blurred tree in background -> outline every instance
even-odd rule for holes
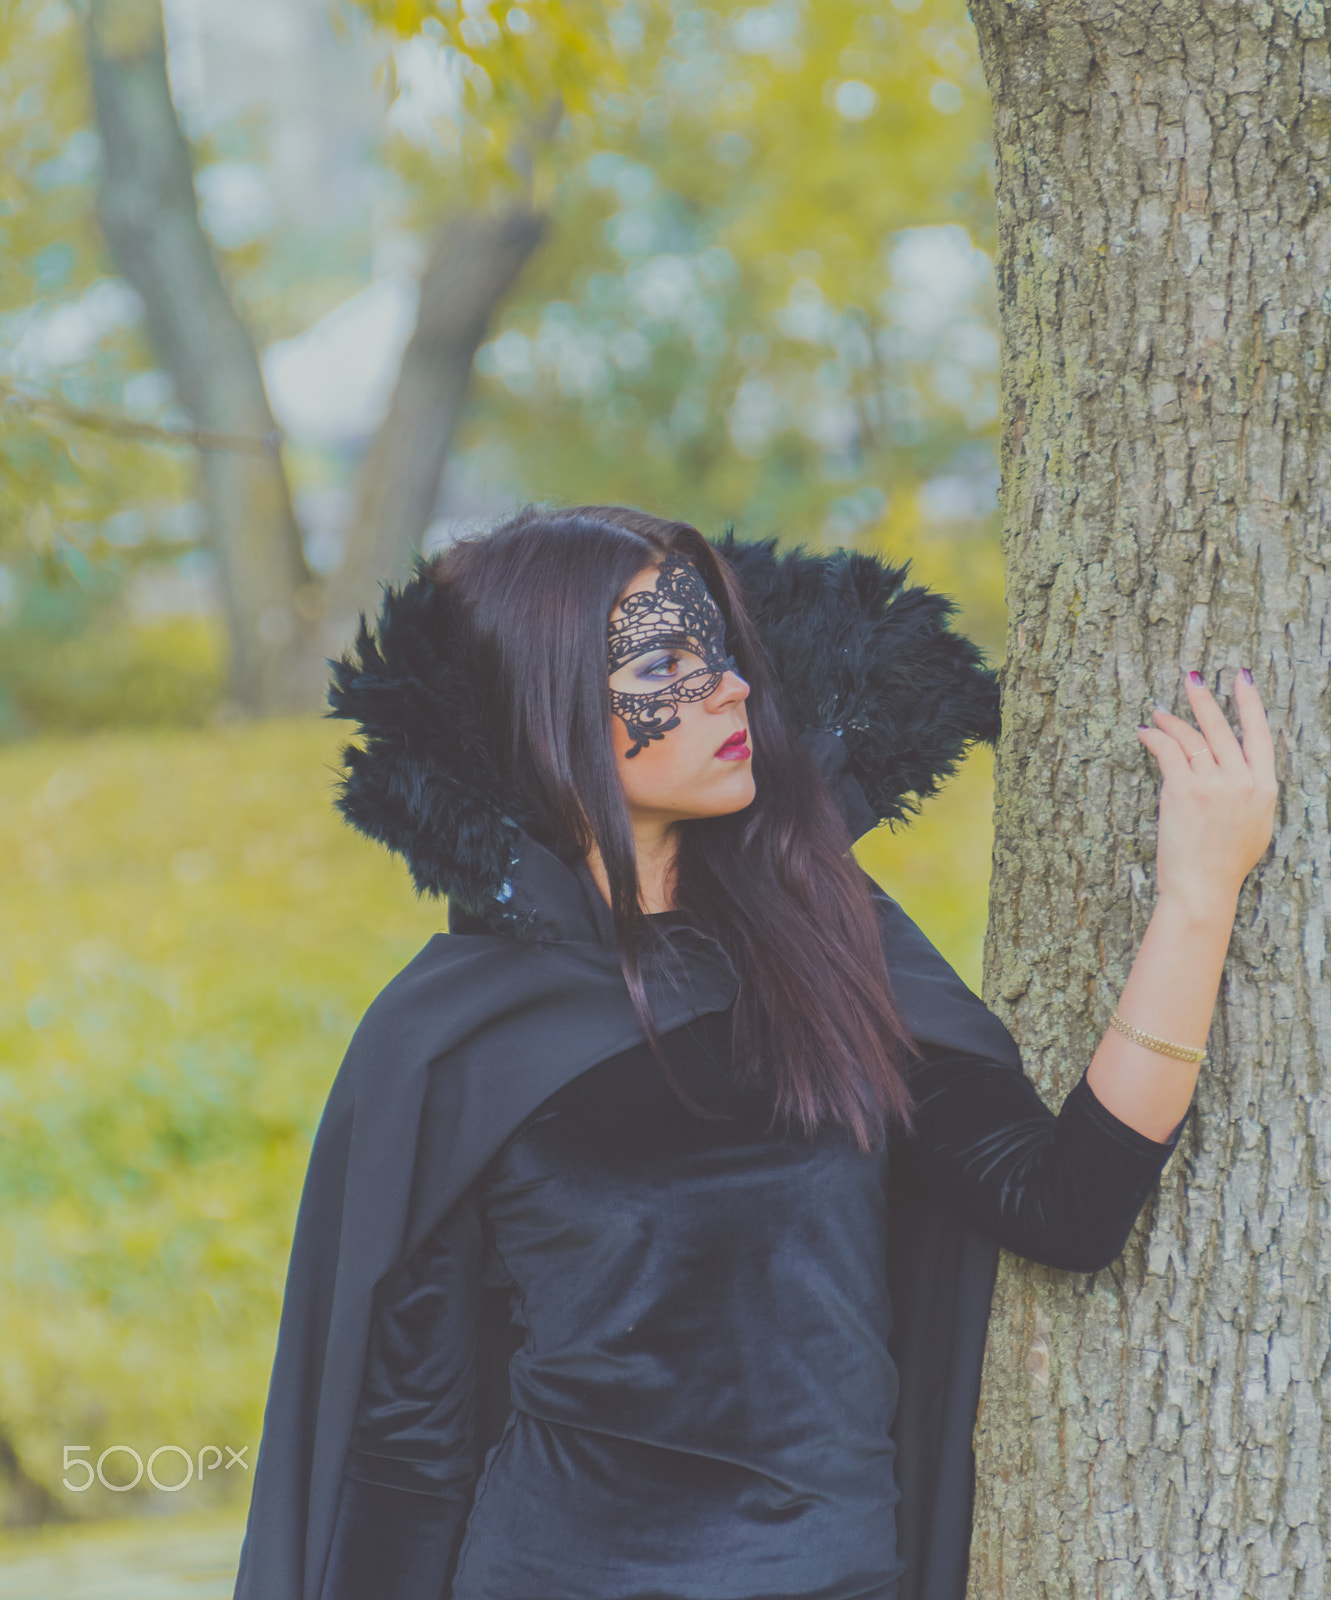
[[[319,676],[312,653],[318,612],[253,336],[238,314],[199,217],[189,146],[180,128],[168,79],[164,22],[158,0],[89,0],[83,26],[90,80],[102,148],[99,212],[103,232],[128,282],[141,297],[151,343],[198,432],[199,490],[209,542],[216,562],[230,648],[230,689],[237,703],[254,713],[288,710],[317,703]]]
[[[543,154],[560,236],[503,322],[528,333],[494,342],[483,363],[515,397],[576,412],[581,444],[629,494],[644,464],[666,497],[705,521],[724,505],[745,519],[817,530],[834,499],[939,471],[965,434],[993,420],[992,342],[953,324],[949,349],[911,340],[909,235],[927,224],[958,223],[987,244],[990,218],[985,102],[963,15],[842,3],[797,7],[624,7],[613,13],[605,50],[586,66],[613,86],[567,117]],[[877,522],[872,494],[858,513],[840,505],[827,532],[853,534]],[[477,42],[468,59],[501,70],[478,23],[456,30]],[[646,462],[625,458],[624,445],[646,446]],[[945,270],[947,249],[935,241],[934,271]],[[960,370],[927,372],[929,357]],[[551,462],[569,459],[562,442]],[[484,108],[488,90],[470,90]]]
[[[216,681],[215,651],[191,628],[168,624],[150,637],[118,627],[122,588],[135,571],[181,549],[195,529],[186,457],[134,437],[133,430],[84,425],[81,413],[122,405],[126,388],[142,377],[151,360],[137,330],[138,306],[133,293],[108,274],[91,200],[99,144],[89,125],[76,19],[66,7],[43,0],[0,0],[0,345],[0,737],[37,726],[114,721],[119,697],[134,699],[144,720],[185,721]],[[64,380],[47,398],[33,398],[27,375],[59,370]]]
[[[452,72],[456,87],[412,154],[482,198],[523,188],[553,217],[550,238],[500,315],[498,334],[480,350],[477,397],[460,442],[498,478],[567,500],[594,498],[648,505],[712,528],[733,517],[748,537],[774,532],[836,544],[878,538],[919,561],[919,575],[960,588],[984,642],[998,644],[1001,584],[991,506],[996,480],[992,441],[997,410],[987,101],[964,6],[855,3],[690,6],[553,4],[493,9],[365,1],[371,16],[412,34],[414,50]]]
[[[339,649],[381,580],[402,576],[412,550],[449,535],[458,511],[500,511],[525,498],[625,500],[742,533],[885,542],[959,594],[983,643],[999,644],[999,576],[993,525],[995,381],[986,102],[963,9],[954,3],[674,7],[652,3],[443,8],[375,4],[338,15],[366,90],[378,63],[388,88],[362,150],[321,182],[353,177],[375,197],[337,242],[293,216],[238,234],[225,212],[284,135],[277,107],[211,120],[190,115],[189,68],[173,65],[156,0],[97,0],[85,13],[99,138],[71,16],[53,0],[7,1],[26,87],[5,132],[18,153],[7,201],[16,246],[5,297],[24,391],[67,406],[25,404],[21,435],[45,443],[18,494],[39,543],[66,554],[56,567],[8,547],[9,630],[29,622],[15,595],[48,595],[69,574],[61,607],[81,617],[92,586],[123,591],[127,561],[162,565],[161,531],[188,544],[194,575],[211,574],[209,616],[193,623],[195,665],[215,659],[225,618],[231,701],[252,711],[319,702],[323,656]],[[351,440],[308,439],[301,411],[264,393],[281,346],[314,345],[367,280],[411,300],[404,326],[380,342],[397,378]],[[7,669],[11,728],[200,716],[220,686],[169,670],[164,697],[103,670],[101,695],[71,685],[64,711],[24,695]],[[50,359],[51,329],[78,293],[86,349]],[[92,222],[94,188],[117,258],[141,299],[113,277]],[[398,268],[381,271],[363,214],[375,210],[372,230],[396,238]],[[58,459],[79,455],[74,508],[54,491]],[[182,431],[178,444],[129,439],[115,420]],[[333,368],[322,386],[354,391],[358,372]],[[68,405],[92,401],[101,425],[71,418]],[[82,503],[97,480],[109,487],[102,513]],[[188,473],[191,427],[211,442]],[[144,653],[141,628],[120,630],[129,656]],[[163,518],[157,481],[170,482],[170,516]],[[289,444],[265,450],[279,423]]]

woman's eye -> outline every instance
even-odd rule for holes
[[[661,669],[670,669],[678,665],[681,658],[676,654],[672,654],[659,659],[647,668],[643,675],[647,677],[666,676],[670,673]]]

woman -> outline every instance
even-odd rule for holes
[[[777,555],[618,507],[528,512],[422,566],[336,669],[333,709],[362,723],[339,803],[352,823],[406,855],[419,890],[450,896],[450,934],[437,936],[369,1009],[328,1098],[302,1200],[237,1595],[248,1600],[960,1600],[965,1584],[976,1393],[997,1245],[1065,1270],[1094,1271],[1116,1258],[1182,1132],[1240,885],[1269,843],[1275,794],[1269,733],[1252,683],[1236,685],[1245,749],[1200,681],[1187,688],[1200,731],[1164,711],[1140,736],[1163,770],[1156,909],[1111,1028],[1056,1116],[1033,1091],[1010,1035],[848,853],[854,837],[931,791],[971,740],[996,734],[996,687],[971,646],[945,628],[949,606],[866,557]]]

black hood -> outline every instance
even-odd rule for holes
[[[855,838],[881,822],[905,819],[951,775],[972,742],[995,743],[999,730],[999,685],[976,645],[947,626],[956,602],[923,586],[906,584],[908,569],[856,551],[778,552],[775,539],[743,544],[729,531],[712,546],[734,571],[771,664],[784,713],[811,750]],[[387,587],[373,633],[363,614],[355,645],[334,663],[329,715],[358,722],[361,744],[347,743],[337,805],[352,826],[404,857],[419,893],[446,896],[472,909],[484,930],[524,938],[550,937],[517,870],[558,871],[556,860],[525,835],[518,800],[503,781],[455,601],[435,587],[421,556],[401,588]]]

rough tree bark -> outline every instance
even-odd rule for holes
[[[291,710],[314,704],[319,691],[313,647],[319,601],[304,555],[253,340],[237,314],[199,220],[188,145],[179,126],[169,88],[160,0],[92,0],[86,12],[87,56],[104,157],[100,212],[104,232],[123,273],[142,298],[155,348],[183,404],[201,430],[275,442],[270,450],[206,449],[200,453],[201,488],[210,545],[218,564],[231,654],[230,693],[239,706],[255,714]]]
[[[443,466],[462,411],[475,357],[497,305],[508,293],[545,232],[545,218],[534,212],[518,207],[498,215],[463,214],[452,217],[439,229],[422,277],[417,323],[404,355],[387,415],[361,469],[344,559],[330,582],[325,639],[330,653],[354,633],[358,610],[373,601],[377,582],[400,579],[427,529],[438,493]]]
[[[1109,1600],[1311,1600],[1331,1591],[1331,1500],[1322,1465],[1331,1462],[1331,1108],[1322,1067],[1330,1050],[1331,616],[1331,50],[1321,1],[971,0],[995,114],[1003,346],[1003,509],[1009,615],[985,997],[1009,1022],[1047,1099],[1056,1105],[1094,1051],[1151,912],[1157,770],[1133,733],[1156,699],[1187,717],[1180,672],[1195,666],[1231,711],[1233,670],[1250,664],[1273,726],[1282,792],[1273,849],[1244,888],[1191,1123],[1119,1264],[1087,1279],[1002,1259],[976,1441],[978,1471],[970,1595],[990,1600],[1071,1595]]]

